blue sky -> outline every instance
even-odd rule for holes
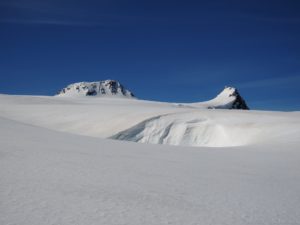
[[[105,0],[101,1],[31,0],[0,0],[0,93],[17,94],[52,95],[69,83],[81,81],[91,81],[107,79],[117,79],[135,93],[139,98],[153,100],[179,102],[192,102],[206,100],[215,96],[225,85],[237,87],[251,108],[271,110],[300,110],[300,2],[296,0],[248,1],[126,1]]]

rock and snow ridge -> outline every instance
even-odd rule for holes
[[[210,101],[216,106],[211,108],[215,108],[232,109],[238,109],[249,110],[249,108],[244,100],[236,88],[232,87],[225,87],[223,91],[212,100]]]
[[[103,80],[105,81],[87,82],[80,82],[71,84],[59,91],[56,96],[76,97],[81,96],[112,96],[132,98],[136,96],[116,80]],[[209,101],[205,102],[188,104],[179,104],[185,106],[191,105],[189,106],[203,107],[211,109],[237,109],[250,110],[247,104],[236,88],[232,87],[225,87],[224,90],[213,99]]]
[[[122,84],[115,80],[103,80],[105,81],[87,82],[82,82],[74,83],[69,85],[65,88],[58,92],[57,96],[77,97],[80,96],[113,96],[124,97],[133,98],[134,94],[130,91],[125,88]]]

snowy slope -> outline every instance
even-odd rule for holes
[[[105,81],[89,82],[81,82],[68,85],[67,87],[58,92],[57,96],[73,97],[94,96],[111,96],[126,97],[130,98],[134,97],[134,94],[128,90],[122,85],[117,81],[113,80],[103,80]]]
[[[133,99],[107,98],[68,98],[20,96],[12,96],[0,95],[1,108],[0,109],[0,116],[33,125],[59,131],[88,136],[105,138],[109,138],[155,144],[166,144],[192,146],[203,146],[216,147],[248,145],[287,137],[296,139],[300,137],[300,113],[228,110],[210,110],[189,106],[180,106],[170,103],[152,102]]]
[[[287,135],[282,139],[257,145],[222,149],[177,147],[164,145],[150,145],[100,139],[59,132],[10,120],[6,114],[7,119],[0,116],[0,224],[45,225],[59,224],[68,225],[97,225],[101,224],[112,225],[139,225],[143,224],[152,225],[208,225],[254,225],[297,225],[300,220],[300,163],[299,140]],[[35,107],[31,110],[48,105],[55,109],[53,100],[49,98],[21,98],[9,97],[5,106],[14,105],[15,109],[28,113],[28,105],[24,103],[24,99]],[[2,95],[1,103],[2,109],[4,100]],[[266,111],[264,116],[267,121],[268,116]],[[285,113],[277,117],[285,118]],[[299,118],[299,112],[294,116]]]

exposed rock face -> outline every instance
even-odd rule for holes
[[[235,101],[232,104],[232,109],[240,109],[249,110],[249,108],[244,99],[242,98],[237,89],[235,89],[234,93],[231,95],[235,97]]]
[[[57,96],[69,96],[73,97],[80,96],[111,96],[130,97],[128,98],[134,97],[134,94],[130,91],[128,90],[122,85],[117,81],[113,80],[103,80],[105,81],[89,82],[81,82],[68,85],[67,87],[58,92]]]

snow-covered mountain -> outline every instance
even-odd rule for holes
[[[105,81],[85,82],[80,82],[71,84],[61,90],[56,96],[72,97],[85,96],[116,96],[120,97],[135,98],[134,94],[117,81],[115,80],[103,80]],[[209,101],[189,104],[176,104],[182,106],[188,106],[204,108],[215,109],[239,109],[248,110],[249,108],[245,101],[236,88],[232,87],[225,87],[224,90],[213,99]]]
[[[115,80],[103,80],[105,81],[87,82],[82,82],[74,83],[69,85],[65,88],[58,92],[57,96],[67,96],[71,97],[84,96],[112,96],[127,97],[131,98],[135,96],[134,95],[131,91],[127,90],[124,86],[117,81]]]
[[[237,89],[233,87],[225,87],[223,91],[222,91],[213,99],[209,101],[203,102],[193,103],[189,105],[193,106],[200,107],[205,107],[211,109],[241,109],[248,110],[249,108],[246,102]]]
[[[224,90],[213,99],[211,101],[205,102],[208,103],[210,105],[209,108],[213,108],[230,109],[239,109],[248,110],[249,108],[246,103],[245,101],[236,88],[232,87],[225,87]]]

